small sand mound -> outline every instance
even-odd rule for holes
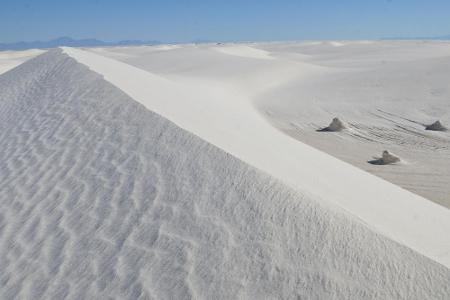
[[[401,161],[399,157],[392,153],[386,150],[384,150],[381,158],[377,158],[373,160],[369,161],[369,163],[377,165],[384,165],[397,163]]]
[[[434,124],[428,125],[426,126],[426,130],[437,131],[447,131],[448,129],[444,126],[443,126],[439,120],[433,123]]]
[[[382,159],[385,164],[395,163],[400,161],[400,158],[397,156],[391,153],[389,153],[386,149],[382,154]]]
[[[341,131],[348,128],[348,125],[337,117],[334,117],[332,121],[328,127],[318,130],[318,131],[337,132]]]

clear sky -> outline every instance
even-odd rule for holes
[[[0,42],[47,40],[62,36],[69,36],[75,38],[96,38],[109,41],[128,39],[157,40],[165,42],[186,42],[196,40],[240,41],[324,39],[374,39],[386,37],[400,37],[437,36],[450,34],[450,0],[274,0],[167,0],[155,1],[131,0],[127,1],[105,0],[0,0]]]

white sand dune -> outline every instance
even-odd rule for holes
[[[447,299],[450,294],[450,242],[445,237],[450,228],[449,210],[362,171],[287,136],[266,122],[245,94],[206,81],[154,74],[93,52],[66,48],[63,52],[54,49],[0,76],[0,204],[0,296],[6,299],[102,299],[109,298],[132,299],[247,299]]]
[[[222,53],[223,53],[240,57],[250,58],[261,59],[272,59],[274,58],[270,56],[270,52],[244,45],[236,45],[230,44],[232,45],[224,45],[211,48],[213,49]]]
[[[195,80],[191,78],[157,75],[118,61],[89,52],[71,48],[64,48],[67,53],[96,72],[102,74],[107,80],[144,105],[149,109],[169,119],[178,125],[251,165],[271,175],[294,188],[309,192],[342,208],[361,219],[377,231],[445,265],[450,266],[450,238],[444,238],[450,230],[450,211],[405,190],[351,166],[287,136],[266,122],[255,108],[250,98],[242,90],[228,89],[201,78]],[[371,165],[367,163],[368,154],[363,160],[364,164]],[[437,231],[442,238],[435,239]],[[204,49],[198,55],[202,56]],[[230,65],[234,60],[228,60]]]

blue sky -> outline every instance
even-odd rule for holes
[[[306,1],[270,0],[220,0],[149,1],[133,0],[126,1],[104,0],[77,0],[65,1],[35,0],[31,1],[17,0],[0,0],[0,42],[46,40],[62,36],[69,36],[75,38],[95,38],[111,41],[127,39],[158,40],[165,42],[185,42],[199,39],[231,41],[255,40],[350,39],[373,39],[385,37],[398,37],[437,36],[450,34],[450,0],[310,0]]]

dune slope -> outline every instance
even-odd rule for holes
[[[149,111],[83,65],[55,50],[31,60],[0,77],[0,206],[0,298],[62,299],[103,298],[137,299],[241,298],[374,299],[444,299],[450,296],[449,269],[370,230],[353,217],[306,194],[296,191]]]

